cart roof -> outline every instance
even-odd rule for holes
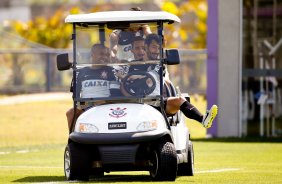
[[[163,11],[107,11],[105,12],[100,12],[85,14],[78,14],[68,15],[65,20],[66,23],[91,22],[95,23],[104,22],[128,21],[132,22],[137,21],[149,21],[162,20],[166,22],[172,22],[170,21],[176,22],[180,22],[180,20],[176,15]]]

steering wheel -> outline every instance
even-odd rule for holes
[[[132,73],[128,73],[126,77],[123,80],[123,86],[126,92],[132,96],[144,95],[148,95],[152,93],[156,87],[156,81],[152,74],[151,74],[147,72],[130,72]]]

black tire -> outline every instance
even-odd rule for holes
[[[178,176],[194,176],[194,156],[193,145],[191,141],[188,141],[187,149],[186,154],[187,152],[187,163],[182,163],[178,165]]]
[[[91,178],[99,178],[104,177],[104,171],[92,171],[91,174]]]
[[[151,160],[152,164],[152,167],[150,171],[150,175],[153,181],[175,181],[177,174],[177,156],[176,151],[174,145],[170,142],[166,142],[164,143],[160,143],[157,148],[153,151]]]
[[[65,176],[67,180],[75,180],[88,181],[89,179],[89,172],[91,161],[90,163],[89,154],[86,148],[85,148],[81,145],[76,144],[71,142],[66,146],[64,156],[64,170]]]

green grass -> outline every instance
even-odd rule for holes
[[[57,101],[55,102],[49,101],[47,102],[37,102],[12,105],[0,105],[0,147],[9,147],[27,145],[53,144],[64,143],[67,139],[68,134],[67,123],[65,115],[66,110],[70,108],[72,105],[71,101]]]
[[[0,106],[0,183],[50,183],[65,182],[63,170],[63,154],[68,135],[67,130],[67,125],[65,117],[65,112],[71,105],[71,101],[57,101],[55,102],[46,102],[30,103],[14,105]],[[224,139],[206,140],[202,139],[200,140],[194,140],[195,164],[196,173],[194,177],[178,177],[175,183],[183,184],[186,183],[237,183],[282,183],[282,144],[280,140],[273,142],[259,140]],[[156,182],[151,182],[148,172],[112,172],[104,177],[90,182],[91,183],[158,183]],[[199,124],[188,120],[188,125],[194,138],[205,137],[205,130]],[[202,112],[205,110],[205,101],[201,98],[193,102]],[[172,183],[170,182],[160,182],[163,183]]]
[[[282,177],[281,172],[282,166],[282,143],[265,143],[253,142],[249,143],[235,142],[220,142],[194,141],[195,163],[196,174],[192,177],[178,177],[175,183],[225,183],[282,183]],[[29,153],[16,153],[26,147],[12,148],[1,148],[0,152],[4,151],[9,153],[0,155],[0,183],[7,183],[11,182],[26,183],[55,182],[61,182],[65,181],[63,171],[63,156],[64,144],[52,145],[32,146],[28,148]],[[89,183],[138,183],[151,182],[149,177],[148,172],[113,172],[108,174],[103,178],[96,179]],[[163,183],[172,183],[170,182],[160,182]]]
[[[9,147],[25,145],[55,144],[64,143],[67,139],[68,134],[67,123],[65,113],[72,105],[72,101],[49,101],[47,102],[36,102],[13,105],[0,105],[0,147]],[[206,131],[201,124],[191,120],[187,120],[187,124],[191,132],[192,138],[201,138],[205,137]],[[198,97],[196,101],[193,97],[192,102],[195,106],[199,108],[201,112],[205,112],[205,108],[206,104],[204,99],[202,97]]]

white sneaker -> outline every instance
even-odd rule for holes
[[[212,125],[212,123],[217,114],[218,110],[218,107],[215,105],[214,105],[209,109],[211,110],[207,111],[203,118],[203,119],[202,123],[205,128],[210,128]]]

